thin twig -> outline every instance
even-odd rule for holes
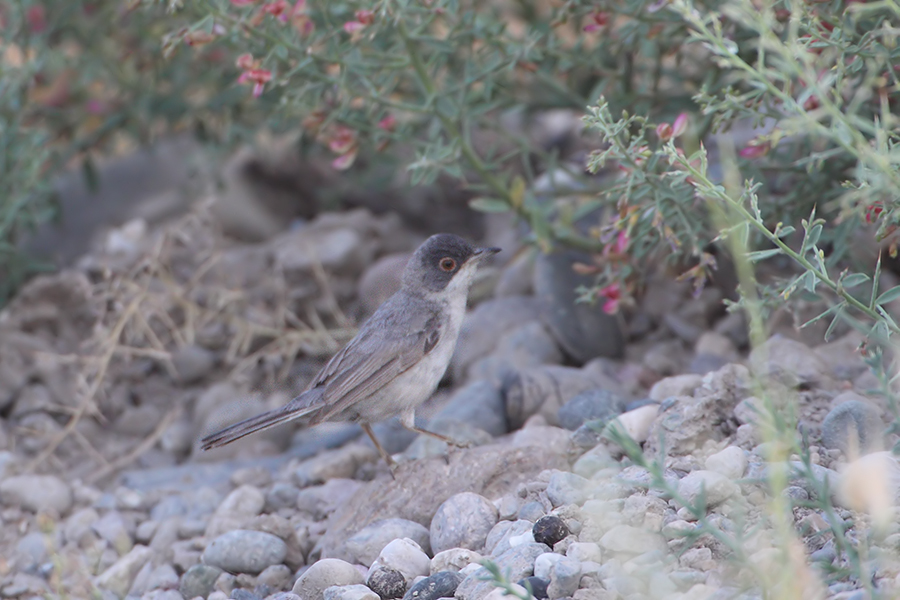
[[[109,463],[88,477],[86,482],[92,484],[122,469],[130,464],[155,445],[169,427],[180,415],[182,411],[182,405],[177,405],[170,409],[159,423],[152,433],[145,438],[134,448],[130,452],[111,463]]]

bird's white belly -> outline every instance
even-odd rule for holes
[[[450,318],[435,347],[413,367],[397,376],[394,381],[387,385],[374,395],[355,406],[359,421],[368,422],[379,422],[415,409],[431,397],[444,375],[454,351],[465,309],[465,303],[460,307],[449,307]]]

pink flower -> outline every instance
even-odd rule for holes
[[[662,123],[657,126],[656,132],[661,141],[665,142],[671,139],[676,138],[683,134],[687,128],[688,118],[687,113],[681,113],[671,125],[668,123]]]
[[[614,314],[618,311],[621,298],[621,289],[619,283],[613,283],[599,290],[598,295],[606,299],[602,308],[605,313],[610,314]]]
[[[673,134],[672,126],[668,123],[660,123],[656,129],[656,133],[660,140],[664,142],[672,138]]]
[[[339,170],[345,170],[350,168],[354,162],[357,154],[356,150],[340,156],[332,161],[331,165],[334,169]]]
[[[346,32],[352,35],[365,28],[365,24],[361,22],[357,21],[349,21],[344,23],[343,28]]]
[[[328,141],[329,150],[337,154],[344,154],[350,151],[357,143],[356,133],[352,128],[340,125],[335,128]]]
[[[687,113],[680,113],[676,118],[672,125],[672,135],[676,138],[682,135],[686,131],[688,123],[688,117]]]
[[[32,33],[42,33],[46,28],[46,15],[44,7],[41,4],[29,7],[26,13],[26,18],[29,29]]]
[[[877,221],[880,216],[884,210],[883,204],[880,202],[876,202],[866,207],[865,218],[867,224],[871,224],[876,221]]]
[[[355,13],[356,20],[364,25],[368,25],[374,22],[374,15],[373,11],[364,9],[359,9]]]
[[[259,62],[253,58],[252,54],[248,53],[244,53],[239,56],[236,60],[236,66],[240,69],[244,71],[250,70],[258,67]]]
[[[292,9],[286,0],[275,0],[275,1],[264,4],[261,10],[264,14],[268,14],[283,22],[287,22],[289,14]]]
[[[597,31],[607,24],[608,20],[608,13],[604,12],[596,12],[591,15],[592,22],[591,22],[582,29],[586,32],[592,32]]]
[[[254,83],[252,95],[255,97],[259,97],[262,93],[264,88],[264,84],[270,81],[272,76],[271,71],[257,68],[253,68],[242,73],[237,82],[241,84],[248,83]]]
[[[757,143],[751,142],[751,144],[742,149],[739,153],[741,157],[752,160],[765,156],[770,150],[770,142]]]
[[[385,117],[378,122],[377,127],[383,130],[388,132],[393,131],[396,125],[396,118],[390,114]]]
[[[639,167],[643,166],[646,161],[646,158],[650,155],[648,146],[644,145],[637,149],[636,154],[635,161],[635,165]]]
[[[292,9],[290,18],[293,26],[301,35],[308,35],[312,33],[314,29],[314,24],[309,18],[306,12],[306,4],[305,0],[298,0]]]
[[[340,155],[332,161],[332,167],[338,170],[347,170],[354,162],[359,149],[356,131],[344,125],[338,125],[331,130],[326,137],[329,149],[333,152]]]

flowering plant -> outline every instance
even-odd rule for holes
[[[473,194],[473,209],[514,212],[531,226],[531,239],[544,250],[563,244],[589,253],[578,269],[597,277],[583,297],[616,311],[640,286],[641,268],[654,255],[671,260],[699,288],[715,267],[721,230],[701,188],[705,178],[737,195],[741,176],[753,179],[760,220],[771,231],[775,223],[796,223],[817,207],[817,243],[832,248],[825,260],[829,267],[847,256],[847,235],[866,220],[889,242],[896,225],[895,115],[897,49],[890,42],[893,5],[760,2],[753,0],[701,0],[492,4],[449,1],[203,0],[131,0],[127,3],[55,0],[1,3],[4,43],[21,60],[0,72],[0,85],[17,93],[0,95],[0,116],[15,127],[2,128],[9,164],[28,163],[5,183],[0,258],[12,255],[21,231],[51,214],[45,176],[78,159],[90,169],[91,152],[108,150],[127,136],[143,141],[162,130],[191,129],[217,144],[230,144],[261,128],[302,129],[315,148],[330,155],[334,169],[359,169],[361,153],[409,172],[411,185],[430,182],[441,174],[460,180]],[[562,160],[555,148],[538,145],[509,117],[557,107],[583,111],[600,100],[585,122],[600,148],[584,166]],[[732,151],[723,137],[710,158],[700,144],[743,119],[764,127]],[[542,172],[566,172],[576,184],[538,193],[535,183]],[[761,244],[766,235],[755,235],[747,243]]]

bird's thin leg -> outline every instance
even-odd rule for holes
[[[393,476],[393,471],[397,468],[397,464],[381,445],[368,423],[360,423],[361,427],[370,438],[374,444],[379,453],[388,465]]]
[[[415,426],[414,413],[408,413],[401,416],[400,419],[401,424],[407,429],[416,433],[428,435],[445,443],[460,448],[467,448],[471,447],[471,442],[459,441],[444,435]]]

